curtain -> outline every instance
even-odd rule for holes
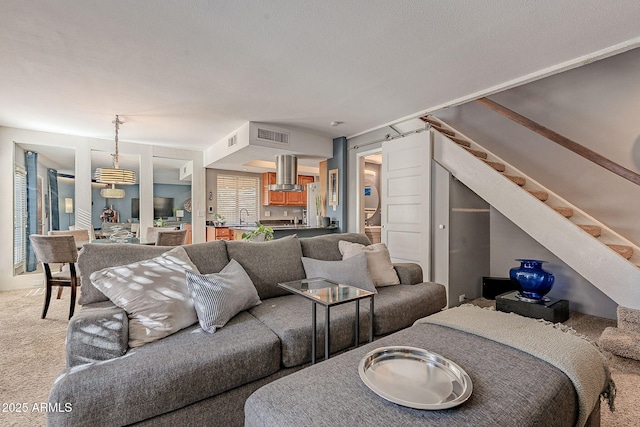
[[[50,230],[60,230],[59,221],[58,184],[57,177],[57,170],[53,169],[48,169],[49,194],[50,206]]]
[[[37,166],[38,162],[37,158],[38,154],[31,151],[25,151],[25,164],[27,172],[27,236],[26,240],[27,248],[27,260],[26,271],[29,272],[36,270],[38,262],[28,237],[32,234],[37,234],[38,230],[38,187]]]

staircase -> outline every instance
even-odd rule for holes
[[[478,144],[431,115],[420,118],[431,125],[434,131],[434,147],[433,158],[454,176],[573,269],[621,306],[640,309],[640,248],[586,213],[524,174]]]

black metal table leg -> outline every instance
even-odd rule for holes
[[[356,310],[355,329],[355,345],[353,346],[358,347],[359,345],[359,306],[360,300],[356,300]]]
[[[312,304],[312,344],[311,348],[312,354],[312,359],[311,363],[314,364],[316,363],[316,304],[314,301]]]
[[[330,340],[330,306],[327,306],[326,309],[325,330],[325,360],[329,360],[330,350],[329,346]]]
[[[369,342],[373,342],[373,328],[374,308],[374,297],[373,294],[370,298],[370,316],[369,335]]]

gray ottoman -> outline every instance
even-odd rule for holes
[[[578,412],[577,395],[570,379],[557,368],[531,355],[504,345],[471,334],[432,324],[417,324],[412,327],[302,370],[264,386],[251,395],[245,405],[245,426],[350,426],[392,425],[491,426],[570,426],[576,423]],[[473,382],[473,393],[468,401],[454,408],[436,411],[418,410],[397,405],[378,396],[361,381],[358,372],[358,364],[366,353],[380,346],[407,345],[426,349],[450,359],[462,367],[470,376]]]

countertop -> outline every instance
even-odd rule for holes
[[[267,225],[275,231],[288,230],[304,230],[325,229],[332,230],[337,228],[336,226],[322,227],[313,227],[305,225],[300,224],[296,225],[291,224],[289,225]],[[207,225],[207,227],[220,227],[238,230],[251,230],[259,228],[255,225],[241,224],[226,224],[222,226]]]

